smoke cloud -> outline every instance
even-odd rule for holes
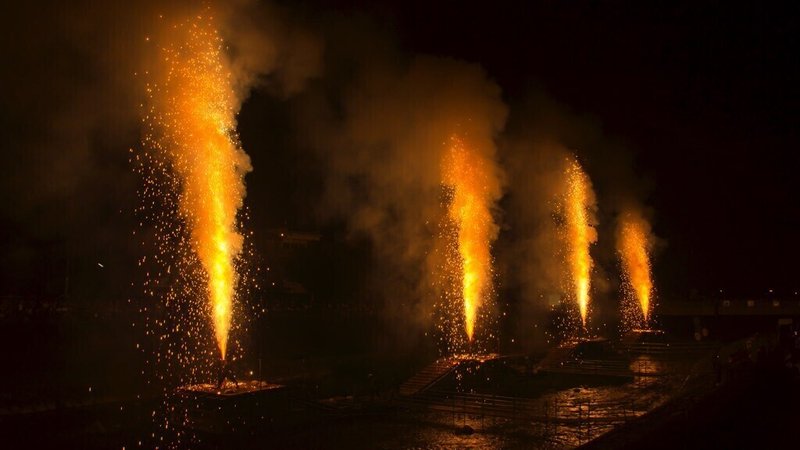
[[[316,15],[312,32],[306,16],[268,3],[240,0],[214,5],[241,104],[252,89],[261,89],[281,98],[290,97],[301,145],[312,152],[324,174],[324,192],[318,202],[319,222],[345,220],[351,237],[371,241],[376,261],[371,293],[385,298],[388,310],[427,326],[438,294],[433,274],[442,263],[436,245],[443,215],[441,160],[447,141],[457,133],[489,163],[499,188],[488,197],[506,211],[493,210],[495,222],[504,227],[494,251],[502,288],[517,292],[537,316],[564,295],[566,271],[556,211],[566,160],[575,153],[595,187],[598,206],[598,243],[593,246],[595,294],[606,293],[609,307],[616,305],[618,259],[613,238],[619,213],[634,209],[651,222],[652,215],[644,206],[649,187],[636,170],[631,152],[604,132],[600,126],[535,91],[513,106],[511,117],[498,87],[480,66],[452,59],[404,54],[393,36],[365,16]],[[143,70],[153,68],[154,46],[165,27],[200,8],[194,1],[148,2],[133,4],[121,2],[83,2],[45,7],[24,3],[5,7],[2,48],[9,63],[2,68],[2,126],[7,136],[0,157],[8,173],[2,180],[0,214],[27,239],[71,239],[74,251],[88,255],[137,254],[128,232],[135,227],[136,177],[131,173],[128,149],[139,144]],[[31,253],[23,248],[17,261],[3,262],[11,267]]]
[[[594,188],[597,207],[596,216],[597,242],[590,248],[593,260],[592,295],[593,312],[602,320],[618,318],[620,294],[619,262],[615,239],[618,218],[622,212],[631,210],[646,211],[644,204],[649,188],[647,179],[636,172],[632,153],[624,144],[605,134],[600,126],[590,117],[578,115],[535,89],[515,109],[501,145],[504,165],[508,167],[509,195],[504,204],[507,213],[506,224],[508,229],[500,249],[503,281],[507,288],[521,296],[518,330],[520,334],[530,333],[529,323],[543,323],[549,319],[548,311],[570,295],[563,236],[560,232],[559,199],[563,196],[565,176],[565,162],[577,156]]]
[[[144,96],[141,72],[153,67],[154,44],[166,25],[198,12],[203,6],[193,1],[97,2],[81,2],[34,4],[17,2],[3,6],[2,50],[6,60],[0,78],[5,87],[0,93],[4,108],[0,120],[5,137],[0,159],[7,172],[0,182],[1,201],[0,215],[22,234],[8,237],[9,245],[22,249],[8,254],[26,255],[35,250],[24,250],[33,242],[66,242],[66,248],[50,249],[50,258],[72,260],[72,272],[101,258],[109,268],[126,266],[137,252],[135,242],[128,237],[136,222],[132,212],[136,205],[137,178],[130,169],[128,148],[138,147],[140,132],[140,105]],[[319,71],[322,49],[320,41],[296,23],[288,11],[253,1],[233,1],[212,5],[218,15],[241,102],[255,86],[285,97],[299,91],[307,79]],[[35,273],[34,267],[25,268],[25,256],[13,257],[2,264],[17,267],[23,272]],[[127,295],[119,287],[129,286],[123,271],[120,279],[108,285],[117,287],[113,295]]]
[[[325,190],[319,209],[322,219],[343,218],[352,238],[367,238],[372,244],[378,272],[376,295],[385,299],[388,313],[404,319],[411,317],[421,326],[430,324],[433,306],[440,296],[436,286],[445,263],[436,248],[441,222],[447,213],[443,203],[442,160],[455,134],[488,165],[490,177],[496,185],[487,196],[492,205],[500,198],[502,175],[497,163],[495,140],[505,123],[507,112],[499,89],[479,66],[455,60],[423,56],[406,57],[396,50],[390,38],[355,17],[348,27],[332,26],[337,31],[328,37],[329,58],[338,58],[338,63],[327,71],[325,81],[306,95],[300,108],[299,121],[309,129],[306,144],[316,152],[326,171]]]

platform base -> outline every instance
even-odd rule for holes
[[[208,383],[183,386],[177,390],[178,403],[181,407],[175,410],[183,417],[178,417],[185,428],[200,432],[222,434],[233,432],[245,432],[249,430],[262,429],[278,423],[285,418],[290,408],[290,401],[288,390],[285,386],[258,380],[249,380],[236,383],[227,380],[220,389],[216,385]]]

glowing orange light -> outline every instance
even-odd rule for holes
[[[448,208],[449,218],[456,224],[459,254],[461,258],[461,272],[463,308],[467,338],[472,342],[478,312],[491,288],[492,264],[490,247],[496,231],[490,209],[492,203],[490,186],[493,182],[493,175],[488,163],[480,155],[468,148],[459,137],[453,136],[442,160],[442,183],[452,189],[452,198]]]
[[[591,274],[593,263],[590,253],[590,246],[597,238],[595,230],[591,221],[590,210],[593,206],[594,200],[589,179],[577,161],[573,160],[568,165],[566,173],[567,178],[566,215],[567,238],[569,249],[568,257],[575,297],[578,304],[583,326],[586,327],[590,298]]]
[[[196,16],[174,27],[165,39],[159,61],[160,66],[147,86],[151,106],[145,117],[145,123],[149,128],[144,141],[169,156],[170,166],[180,179],[179,211],[189,228],[193,247],[208,277],[207,291],[216,340],[223,359],[226,355],[229,330],[231,325],[233,301],[238,278],[234,262],[242,251],[243,237],[238,230],[237,213],[242,206],[245,193],[244,174],[251,170],[249,158],[240,147],[236,133],[236,115],[239,105],[223,49],[223,42],[210,16]]]
[[[618,233],[617,244],[617,250],[620,255],[625,279],[637,300],[639,304],[644,321],[646,326],[650,313],[650,305],[653,286],[651,278],[651,271],[649,251],[650,247],[649,236],[650,225],[639,213],[627,212],[621,216]]]

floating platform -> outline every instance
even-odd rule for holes
[[[227,381],[220,387],[210,383],[189,385],[178,388],[177,395],[179,408],[176,408],[178,423],[182,423],[185,428],[206,433],[215,433],[246,432],[250,430],[262,429],[280,423],[287,415],[290,409],[289,391],[285,386],[258,380],[248,380],[236,383]]]
[[[258,380],[249,380],[236,383],[231,381],[225,381],[221,387],[215,385],[210,383],[205,383],[180,387],[178,391],[187,395],[195,394],[199,396],[206,395],[214,397],[234,397],[243,395],[263,393],[275,389],[280,389],[285,388],[285,386]]]
[[[620,341],[622,344],[626,344],[640,342],[663,342],[669,339],[669,338],[665,331],[659,329],[647,328],[642,329],[632,329],[627,332],[621,337]]]

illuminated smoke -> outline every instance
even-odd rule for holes
[[[653,289],[651,274],[650,254],[652,247],[652,242],[649,223],[639,212],[629,210],[620,215],[618,226],[616,245],[621,260],[626,293],[634,299],[638,305],[643,321],[642,325],[646,326],[651,312],[651,300]]]
[[[568,163],[565,175],[567,183],[567,189],[565,203],[566,236],[568,248],[568,260],[575,299],[577,303],[584,328],[586,327],[590,299],[591,277],[593,263],[590,253],[590,246],[597,240],[597,235],[594,225],[595,198],[590,181],[577,160],[573,160]]]
[[[352,50],[367,64],[358,67],[354,78],[342,80],[333,72],[332,87],[317,90],[311,85],[301,118],[305,136],[325,164],[325,193],[319,205],[322,215],[346,219],[350,234],[369,239],[380,276],[373,277],[376,302],[382,303],[386,312],[400,339],[413,346],[410,337],[432,329],[443,353],[464,352],[466,342],[462,255],[459,241],[482,233],[482,240],[478,260],[470,256],[470,265],[476,264],[481,278],[470,282],[471,301],[473,342],[470,346],[475,352],[484,342],[493,344],[492,306],[490,247],[498,228],[487,215],[502,195],[502,174],[497,162],[496,139],[508,116],[499,89],[479,66],[454,60],[419,55],[406,62],[389,44],[380,45],[380,35],[368,30],[341,43],[334,36],[327,43],[332,52],[350,50],[353,43],[368,44],[368,48]],[[458,207],[475,196],[480,197],[479,218],[462,220]],[[468,174],[456,172],[471,171],[474,179],[461,179]],[[485,229],[473,229],[472,219]]]
[[[151,5],[145,26],[150,32],[131,47],[142,51],[134,69],[144,101],[140,103],[144,143],[138,151],[131,150],[131,162],[142,177],[137,212],[141,228],[135,231],[147,253],[140,260],[145,298],[141,308],[144,335],[153,338],[140,348],[148,358],[143,375],[152,374],[146,383],[163,388],[164,403],[151,414],[159,433],[149,433],[159,447],[182,448],[199,438],[188,429],[190,403],[175,393],[174,387],[204,383],[215,376],[220,357],[229,361],[240,360],[244,353],[240,340],[254,317],[265,312],[260,306],[246,302],[254,289],[258,289],[259,270],[250,231],[245,240],[241,225],[248,221],[248,211],[242,207],[245,193],[244,177],[251,169],[249,158],[243,151],[236,132],[236,114],[253,86],[261,86],[276,96],[297,93],[318,68],[321,49],[314,36],[300,29],[284,12],[268,4],[245,1],[216,4],[213,9],[192,4]]]
[[[236,133],[236,115],[240,105],[235,90],[234,79],[224,53],[224,44],[209,10],[176,25],[164,35],[159,51],[160,63],[148,79],[147,88],[149,102],[144,119],[146,132],[143,143],[167,156],[171,170],[179,177],[179,215],[188,227],[192,246],[207,276],[208,305],[216,339],[222,358],[226,356],[228,336],[231,325],[233,303],[238,277],[234,262],[242,250],[243,238],[237,225],[237,213],[242,206],[245,193],[244,175],[251,170],[249,157],[240,147]]]
[[[478,310],[491,290],[492,278],[492,258],[490,248],[497,234],[497,228],[492,217],[491,208],[494,201],[493,193],[499,190],[499,181],[496,179],[491,161],[486,161],[484,156],[475,152],[456,135],[450,138],[449,147],[442,156],[442,183],[453,191],[448,208],[448,217],[455,223],[460,260],[460,265],[461,293],[466,334],[470,343],[473,339]]]

